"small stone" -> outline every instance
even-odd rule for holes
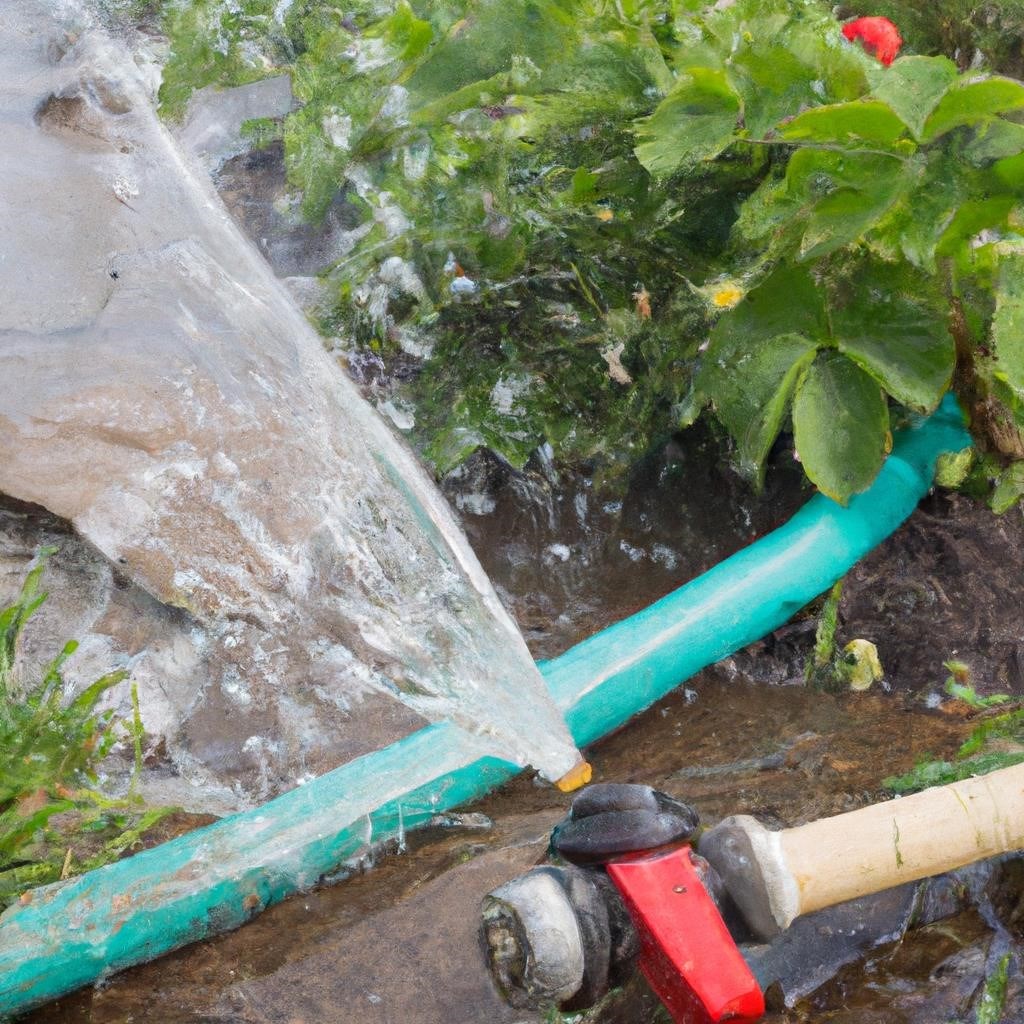
[[[608,365],[608,376],[617,383],[624,385],[629,385],[634,381],[620,360],[625,348],[624,341],[617,344],[601,351],[601,355]]]

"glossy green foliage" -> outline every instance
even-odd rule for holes
[[[993,374],[1009,393],[1008,399],[1016,404],[1024,403],[1024,245],[1020,251],[1001,259],[992,332],[995,358],[998,368],[993,369]]]
[[[517,466],[545,441],[561,456],[621,466],[708,405],[736,441],[739,465],[757,485],[778,436],[791,429],[809,479],[841,503],[868,485],[885,458],[890,401],[924,413],[936,407],[959,360],[971,389],[1004,404],[1017,427],[1024,423],[1016,254],[1024,242],[1024,86],[1010,77],[962,70],[947,56],[909,53],[886,68],[842,36],[840,21],[818,0],[743,0],[711,7],[679,0],[524,0],[357,2],[298,0],[290,5],[171,0],[168,19],[173,51],[163,96],[174,110],[182,81],[238,81],[258,71],[290,69],[299,108],[280,125],[288,175],[306,216],[315,222],[342,195],[361,219],[350,251],[323,275],[338,297],[320,328],[377,351],[428,354],[421,374],[405,395],[418,409],[417,438],[442,472],[483,444]],[[948,327],[951,302],[962,310],[958,349]],[[275,137],[273,125],[250,126],[257,145]],[[218,25],[217,46],[199,25]]]
[[[742,463],[757,480],[769,451],[792,408],[796,450],[810,479],[825,493],[841,501],[863,488],[873,479],[888,448],[889,416],[882,389],[907,406],[924,411],[934,408],[949,384],[953,365],[953,346],[939,314],[925,299],[927,283],[912,272],[904,272],[902,289],[898,270],[878,261],[859,260],[821,284],[803,267],[782,264],[716,325],[696,385],[713,404],[719,418],[736,439]]]
[[[792,418],[795,448],[811,481],[841,503],[866,487],[881,465],[887,448],[889,399],[921,412],[933,409],[952,381],[957,354],[949,325],[950,302],[996,290],[995,317],[979,302],[961,324],[960,362],[973,393],[997,393],[1022,427],[1019,374],[1024,373],[1017,290],[1024,190],[1024,126],[1013,120],[1024,103],[1024,85],[1006,77],[961,73],[946,57],[904,56],[886,68],[838,42],[833,67],[825,68],[830,29],[820,26],[822,49],[810,50],[821,76],[816,98],[756,132],[756,142],[772,151],[772,169],[738,211],[732,238],[735,277],[742,279],[745,298],[721,314],[695,383],[737,442],[742,463],[756,482],[777,435]],[[733,25],[732,48],[770,46],[763,5],[739,3],[704,17],[704,42],[726,38],[717,21]],[[718,63],[740,109],[731,144],[735,150],[755,139],[743,115],[749,101],[761,104],[747,75],[733,71],[731,56],[718,52]],[[782,22],[796,21],[797,8],[788,4]],[[716,138],[717,151],[727,155],[731,148]],[[650,152],[649,138],[636,152]],[[809,363],[809,347],[820,350]]]
[[[161,107],[166,116],[177,118],[183,114],[188,99],[194,89],[210,84],[239,85],[264,77],[286,43],[274,22],[275,0],[238,0],[229,4],[218,0],[187,0],[187,2],[168,2],[164,4],[164,26],[172,42],[172,51],[164,72],[160,93]]]
[[[692,66],[686,70],[652,115],[640,122],[637,131],[638,144],[635,151],[640,162],[654,175],[667,175],[717,157],[733,140],[741,102],[722,71]]]
[[[97,705],[104,693],[128,677],[125,671],[115,671],[98,679],[67,702],[60,668],[78,646],[71,640],[49,666],[37,683],[20,684],[15,671],[15,649],[23,627],[47,597],[38,588],[50,549],[45,549],[26,579],[16,602],[0,612],[0,910],[29,888],[115,859],[168,811],[142,808],[135,800],[106,797],[97,787],[96,769],[122,733],[133,740],[139,760],[142,729],[135,693],[133,721],[117,722],[111,709],[98,710]]]
[[[824,494],[839,500],[865,489],[881,467],[890,440],[888,408],[877,381],[839,353],[826,350],[818,355],[802,379],[794,397],[793,418],[795,444],[808,476]]]
[[[343,189],[364,218],[358,245],[327,275],[338,301],[319,326],[386,355],[399,349],[430,352],[422,373],[404,389],[416,412],[416,438],[439,471],[446,471],[482,444],[518,467],[545,441],[563,458],[591,460],[613,475],[675,426],[674,410],[688,393],[690,365],[708,325],[707,308],[690,287],[688,274],[712,261],[726,240],[736,195],[756,173],[758,158],[748,156],[683,190],[653,178],[634,155],[636,123],[675,82],[655,30],[663,4],[497,3],[399,5],[388,18],[368,11],[345,29],[331,14],[331,3],[294,4],[285,23],[296,45],[295,91],[305,105],[285,123],[285,162],[308,217],[315,220]]]

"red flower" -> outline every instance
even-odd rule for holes
[[[843,35],[851,42],[859,38],[865,48],[885,66],[889,67],[898,53],[903,41],[895,24],[885,17],[874,16],[872,17],[860,17],[842,27]]]

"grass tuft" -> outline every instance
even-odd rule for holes
[[[39,587],[47,559],[55,549],[41,548],[15,602],[0,612],[0,910],[22,897],[34,886],[56,881],[115,860],[137,843],[141,835],[173,809],[146,807],[135,793],[135,784],[141,768],[143,731],[136,688],[132,686],[132,718],[120,720],[112,709],[97,709],[101,697],[128,677],[126,670],[116,670],[100,677],[68,701],[61,669],[79,645],[69,640],[37,680],[19,680],[15,662],[18,641],[27,622],[47,598]],[[134,748],[135,766],[128,795],[120,799],[103,792],[98,775],[98,767],[118,740],[127,739]]]

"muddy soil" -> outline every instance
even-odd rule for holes
[[[1000,519],[961,496],[938,494],[928,497],[906,525],[851,573],[841,611],[840,639],[863,636],[879,644],[887,684],[862,694],[825,695],[795,682],[814,637],[811,614],[700,675],[589,752],[597,779],[649,783],[694,802],[708,823],[730,813],[753,813],[770,825],[784,827],[879,800],[883,777],[907,770],[924,757],[949,757],[973,726],[971,709],[941,696],[942,660],[955,656],[973,666],[977,689],[1022,691],[1019,667],[1024,640],[1018,584],[1024,540],[1024,521],[1018,511]],[[565,812],[569,798],[522,777],[442,827],[411,837],[399,855],[382,856],[372,870],[283,902],[237,932],[188,948],[54,1003],[25,1018],[35,1024],[124,1024],[145,1021],[157,1024],[396,1024],[535,1024],[545,1017],[506,1006],[489,985],[476,932],[476,909],[482,894],[543,858],[549,831]],[[1011,952],[1006,1020],[1024,1020],[1020,962],[1021,878],[1004,885],[1000,915],[1009,931],[976,909],[910,934],[900,945],[878,949],[772,1024],[813,1021],[926,1024],[975,1019],[975,1004],[997,953]],[[632,575],[596,555],[622,547],[597,543],[585,559],[544,561],[543,552],[559,535],[519,529],[508,542],[509,519],[500,515],[466,523],[493,577],[529,631],[531,610],[544,599],[547,618],[535,647],[566,646],[594,627],[590,617],[573,625],[569,602],[576,587],[600,595],[598,617],[611,619],[659,595],[664,581],[651,558],[632,561]],[[601,1010],[600,1024],[646,1024],[663,1018],[648,990],[637,982]],[[537,516],[520,480],[515,494],[499,493],[508,515]],[[539,553],[522,549],[524,535],[541,553],[530,574],[521,560]],[[627,511],[621,530],[640,529]]]

